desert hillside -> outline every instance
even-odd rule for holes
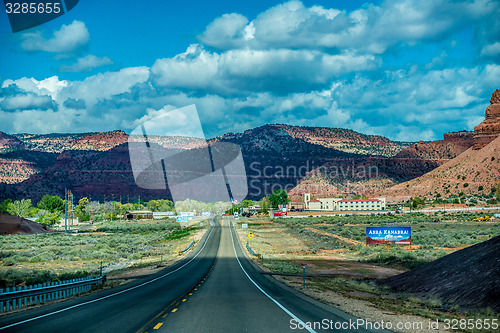
[[[500,181],[500,90],[496,90],[493,94],[485,113],[485,120],[475,128],[472,145],[464,152],[441,166],[422,176],[381,191],[379,194],[387,197],[389,201],[404,201],[412,197],[434,197],[438,196],[445,197],[462,193],[466,195],[483,193],[488,194]]]
[[[19,217],[4,213],[0,213],[0,235],[11,234],[33,234],[44,233],[48,232],[46,231],[41,224]]]
[[[416,292],[423,296],[434,296],[459,305],[465,309],[484,308],[488,307],[496,311],[500,311],[500,291],[498,287],[498,278],[500,274],[500,258],[498,254],[500,250],[500,235],[487,241],[458,251],[410,271],[382,280],[381,283],[388,285],[397,290]]]

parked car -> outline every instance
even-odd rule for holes
[[[275,211],[274,214],[274,216],[286,216],[287,214],[287,212],[281,211]]]

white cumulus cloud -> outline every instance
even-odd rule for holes
[[[49,38],[45,38],[41,31],[24,33],[22,36],[22,40],[21,47],[27,51],[42,51],[56,53],[69,53],[78,51],[86,47],[90,40],[90,35],[84,23],[76,20],[68,25],[62,25],[61,29],[53,32],[53,36]]]
[[[59,69],[62,72],[88,72],[98,67],[112,65],[113,61],[107,57],[98,57],[94,55],[90,54],[88,55],[77,59],[76,63],[69,65],[61,65]]]

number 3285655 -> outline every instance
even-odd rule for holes
[[[9,14],[13,13],[14,14],[29,14],[27,13],[33,14],[37,13],[38,14],[50,14],[52,13],[57,14],[61,12],[61,4],[56,2],[57,3],[21,3],[16,2],[12,3],[5,3],[6,9],[6,13]]]

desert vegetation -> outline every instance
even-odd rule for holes
[[[200,226],[182,227],[175,220],[170,219],[156,222],[129,222],[109,221],[97,223],[85,232],[73,234],[59,233],[49,233],[33,235],[2,235],[2,248],[0,252],[0,287],[17,285],[24,282],[28,284],[54,281],[95,274],[100,270],[101,262],[106,271],[148,264],[158,264],[161,259],[166,260],[178,257],[178,251],[190,242],[194,234],[200,231]]]
[[[473,221],[485,213],[440,213],[430,214],[417,213],[403,214],[330,216],[299,218],[274,219],[264,218],[240,219],[235,225],[242,242],[249,241],[253,250],[263,256],[263,260],[254,259],[266,271],[278,274],[277,278],[290,285],[302,290],[302,269],[306,266],[306,292],[324,301],[330,301],[326,295],[340,295],[345,298],[369,302],[381,311],[391,311],[431,318],[455,318],[465,316],[469,318],[479,318],[487,314],[490,319],[498,315],[487,309],[471,312],[460,309],[457,305],[431,297],[422,297],[408,293],[396,293],[377,283],[377,279],[395,275],[420,266],[458,250],[487,240],[500,234],[500,220],[493,219],[489,222]],[[412,247],[404,246],[365,246],[366,226],[412,226]],[[245,236],[251,230],[255,236],[251,241]],[[248,223],[249,229],[240,229],[240,223]]]

